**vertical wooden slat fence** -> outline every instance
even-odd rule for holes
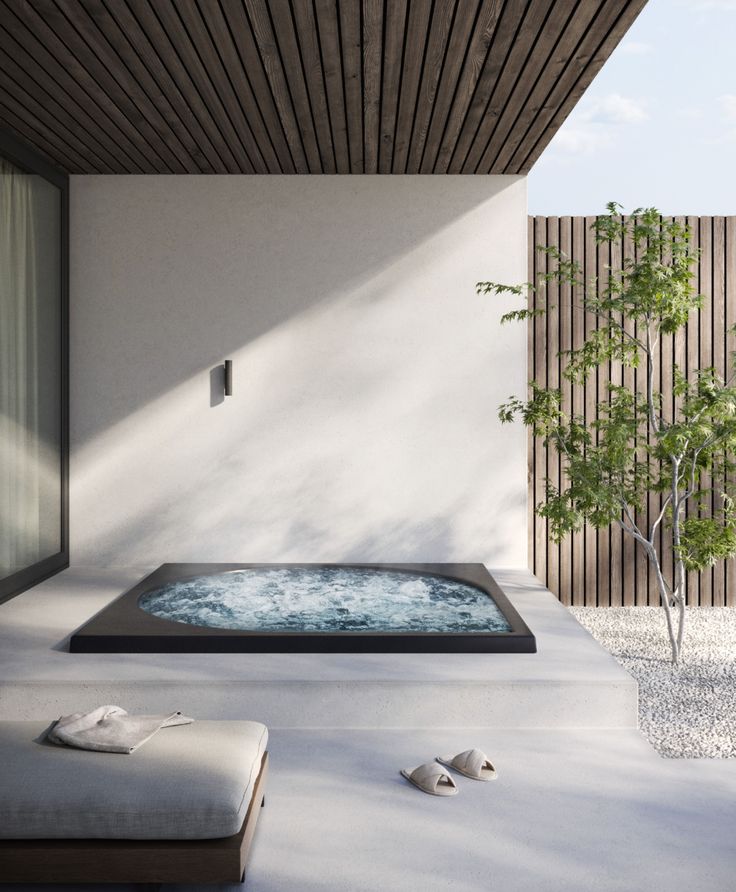
[[[530,505],[528,549],[530,567],[565,604],[588,606],[646,605],[659,603],[655,582],[643,550],[616,527],[597,531],[587,528],[557,545],[548,539],[546,521],[531,510],[544,499],[546,477],[556,485],[564,484],[558,459],[529,435],[529,497]],[[664,407],[675,408],[677,401],[673,393],[673,363],[677,362],[686,374],[698,367],[714,366],[721,375],[729,369],[731,352],[736,351],[736,337],[727,330],[736,322],[736,217],[677,217],[678,222],[687,223],[693,232],[693,244],[703,251],[693,281],[705,300],[700,313],[693,313],[685,330],[661,339],[655,371],[655,386],[662,394]],[[580,309],[580,295],[575,289],[552,287],[546,298],[555,308],[543,316],[532,318],[528,326],[528,364],[530,377],[547,386],[562,387],[564,409],[583,416],[588,425],[595,419],[599,403],[609,400],[607,386],[609,382],[645,389],[643,369],[623,369],[620,363],[610,363],[589,379],[584,389],[574,388],[563,378],[559,351],[579,346],[598,321]],[[617,267],[623,257],[632,255],[630,243],[614,244],[611,249],[597,246],[591,232],[594,217],[529,217],[529,279],[534,282],[547,268],[547,256],[537,251],[536,246],[557,246],[581,265],[587,280],[605,281],[607,265]],[[688,574],[688,604],[705,606],[736,606],[736,560],[721,562],[702,574]],[[636,520],[644,524],[658,512],[659,496],[651,496]],[[671,571],[674,556],[665,544],[662,561],[666,572]]]

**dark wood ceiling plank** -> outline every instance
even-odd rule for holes
[[[235,71],[234,80],[246,79],[260,117],[261,125],[265,131],[278,162],[279,173],[295,173],[294,161],[255,42],[244,8],[240,0],[224,0],[220,3],[207,0],[200,3],[200,11],[204,17],[222,54],[227,68]]]
[[[2,73],[2,89],[9,94],[14,95],[48,126],[61,136],[74,140],[82,157],[89,155],[90,160],[97,170],[112,173],[119,171],[119,164],[116,158],[67,110],[66,105],[60,103],[35,80],[30,75],[27,67],[19,63],[18,57],[3,51],[0,45],[0,69]],[[34,73],[38,73],[39,68],[35,66]]]
[[[197,9],[197,27],[201,29],[201,41],[206,40],[212,45],[218,69],[222,71],[223,91],[232,95],[227,104],[233,106],[233,121],[238,124],[238,105],[242,118],[242,126],[237,128],[239,133],[243,129],[240,140],[244,140],[257,172],[278,174],[283,172],[281,160],[272,140],[263,112],[252,88],[248,74],[241,61],[228,26],[217,0],[197,0],[190,5]]]
[[[176,0],[178,13],[226,113],[228,119],[255,173],[280,172],[280,165],[263,126],[263,120],[247,79],[244,75],[239,64],[228,67],[223,60],[227,44],[214,39],[207,26],[201,12],[201,8],[195,0]],[[239,61],[234,56],[231,61]]]
[[[406,43],[394,147],[392,169],[393,174],[406,172],[412,129],[418,98],[418,94],[432,12],[432,0],[410,0],[407,26]]]
[[[571,3],[557,0],[536,0],[527,6],[524,17],[506,57],[501,61],[496,80],[465,157],[455,156],[450,167],[451,172],[473,173],[504,111],[509,97],[516,88],[529,57],[533,55],[539,42],[553,43],[558,31],[551,23],[568,17],[572,8]]]
[[[0,95],[0,125],[19,140],[29,145],[45,158],[51,166],[67,174],[89,174],[98,172],[90,169],[86,163],[82,171],[76,167],[75,162],[66,156],[62,150],[49,145],[39,133],[35,131],[25,118],[20,118],[10,109],[4,105],[4,96]]]
[[[340,36],[341,40],[345,103],[351,173],[360,174],[364,172],[363,142],[363,128],[362,45],[361,12],[360,0],[349,2],[339,1],[338,5]]]
[[[322,146],[317,137],[309,95],[307,91],[304,72],[290,3],[286,0],[259,0],[260,3],[266,3],[271,20],[276,45],[278,49],[306,156],[311,174],[324,172],[324,165],[328,158],[332,158],[331,146]]]
[[[312,161],[319,156],[313,134],[309,142],[310,152],[307,152],[307,147],[282,61],[279,45],[276,39],[267,3],[262,0],[243,0],[261,60],[266,73],[285,134],[290,146],[297,173],[310,173]]]
[[[470,107],[491,46],[503,5],[503,0],[482,0],[480,10],[474,31],[470,40],[468,50],[462,70],[458,79],[457,88],[448,114],[444,132],[432,172],[437,173],[446,173],[448,165]]]
[[[33,4],[17,0],[4,0],[45,45],[49,50],[70,72],[79,86],[108,116],[128,138],[140,158],[144,170],[163,173],[181,172],[183,168],[136,105],[123,91],[54,0],[38,0]],[[87,18],[81,7],[75,6],[76,11]]]
[[[122,27],[114,15],[128,9],[121,3],[113,3],[109,12],[104,0],[74,0],[74,5],[80,5],[97,28],[113,52],[109,54],[100,41],[100,51],[111,71],[116,55],[124,62],[126,71],[122,75],[128,84],[126,90],[130,95],[137,85],[156,109],[162,123],[161,133],[188,173],[200,173],[211,172],[212,168],[172,104],[167,92],[155,78],[135,48],[128,30]],[[66,0],[67,6],[71,0]]]
[[[380,139],[378,150],[378,173],[390,174],[392,170],[399,97],[400,93],[408,12],[406,0],[391,0],[386,6],[383,58],[383,72],[381,92],[381,116]]]
[[[329,113],[337,173],[342,174],[350,173],[350,158],[344,90],[339,20],[336,0],[315,0],[314,5]]]
[[[18,134],[23,140],[31,143],[56,166],[69,173],[100,173],[109,172],[99,168],[94,168],[88,156],[81,156],[61,137],[34,114],[32,110],[13,95],[3,91],[0,94],[0,122]]]
[[[137,16],[147,5],[151,7],[161,26],[152,40],[164,59],[172,58],[172,50],[179,59],[196,92],[206,106],[219,131],[219,138],[215,145],[230,173],[254,173],[254,165],[234,125],[224,99],[220,94],[209,70],[200,55],[199,48],[183,23],[179,13],[180,3],[159,2],[152,0],[128,0]],[[194,98],[191,89],[185,94],[190,101]],[[207,63],[214,63],[208,54]]]
[[[43,104],[38,101],[35,95],[28,93],[4,68],[11,61],[4,56],[0,56],[0,96],[3,96],[7,106],[16,111],[18,116],[27,115],[28,123],[33,125],[36,132],[42,133],[64,152],[66,157],[73,158],[76,170],[84,166],[85,160],[95,167],[96,172],[113,174],[116,169],[105,162],[89,145],[79,138],[79,127],[70,127],[52,114],[50,104]]]
[[[419,173],[428,174],[433,172],[437,156],[444,137],[449,112],[454,100],[476,22],[482,3],[477,0],[458,0],[457,6],[445,56],[445,59],[433,104],[430,123],[424,143],[419,168]]]
[[[498,21],[494,30],[491,43],[475,86],[471,99],[460,126],[459,133],[453,145],[448,141],[449,155],[442,172],[459,174],[485,116],[486,110],[497,87],[505,65],[528,10],[528,4],[522,0],[506,0],[502,4]],[[553,0],[537,0],[537,6],[543,2],[550,6]]]
[[[130,74],[123,61],[107,42],[78,0],[56,0],[56,5],[44,4],[44,20],[95,81],[140,135],[139,143],[145,147],[146,154],[152,151],[161,161],[168,173],[186,173],[191,166],[191,159],[182,161],[180,157],[181,147],[151,101],[142,90],[140,85]]]
[[[557,38],[551,46],[540,40],[535,50],[534,58],[529,60],[515,89],[510,96],[505,109],[489,142],[478,163],[478,172],[505,171],[509,160],[528,130],[531,123],[544,108],[550,94],[551,85],[556,84],[568,71],[573,70],[573,79],[568,84],[568,89],[578,73],[582,60],[576,65],[574,58],[579,46],[587,34],[596,30],[595,23],[612,11],[612,2],[594,5],[582,2],[567,21],[560,20],[558,29],[551,15],[544,36],[552,40],[552,32],[557,30]],[[620,9],[619,0],[614,1]]]
[[[161,28],[147,3],[140,3],[137,16],[127,2],[116,0],[108,6],[110,15],[125,35],[138,56],[179,117],[197,149],[192,155],[200,164],[200,173],[226,173],[228,169],[216,148],[215,143],[219,141],[219,131],[190,81],[173,49],[169,52],[165,61],[152,39]],[[161,39],[165,45],[166,38],[164,34]]]
[[[631,26],[646,4],[647,0],[631,0],[626,5],[616,21],[589,58],[588,62],[579,74],[573,86],[561,101],[555,96],[555,114],[540,114],[531,127],[523,143],[508,163],[509,172],[523,174],[528,173],[531,168],[575,106],[622,38]]]
[[[90,95],[84,87],[90,78],[74,61],[63,56],[63,63],[42,43],[33,22],[32,31],[23,20],[16,17],[9,7],[0,5],[0,50],[19,61],[28,71],[33,71],[35,78],[55,101],[67,109],[80,122],[79,126],[89,129],[117,160],[119,173],[157,172],[149,159],[145,158],[125,130],[118,126],[118,116],[106,98],[102,97],[105,104],[102,108],[96,98]],[[60,53],[60,47],[56,44],[55,50]],[[25,11],[30,17],[30,8]],[[58,43],[52,38],[52,45]]]
[[[364,173],[373,174],[378,173],[378,163],[381,117],[381,99],[383,60],[383,0],[362,0],[363,11],[362,20],[363,93],[363,139]]]
[[[420,167],[437,95],[438,86],[445,64],[449,37],[454,21],[458,0],[435,0],[430,30],[422,72],[416,110],[407,162],[407,173],[419,173]]]
[[[143,173],[527,173],[645,4],[646,0],[0,0],[0,119],[58,164],[76,172]]]
[[[307,0],[297,0],[293,5],[294,23],[310,105],[320,150],[323,172],[333,175],[337,169],[336,154],[333,140],[331,118],[325,87],[323,61],[321,55],[315,10],[313,4]]]

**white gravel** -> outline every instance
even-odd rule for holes
[[[736,608],[687,608],[683,654],[679,666],[672,666],[663,610],[653,607],[570,608],[573,615],[618,661],[637,680],[639,687],[639,725],[642,732],[661,756],[671,758],[736,758]]]

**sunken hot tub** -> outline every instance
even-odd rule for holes
[[[164,564],[88,621],[71,637],[70,652],[363,652],[536,652],[535,638],[483,564],[406,564],[340,565],[318,564]]]

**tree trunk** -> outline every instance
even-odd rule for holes
[[[686,612],[685,596],[684,591],[680,593],[680,597],[677,603],[678,609],[678,621],[677,644],[677,653],[676,657],[673,661],[677,664],[682,654],[682,650]]]
[[[673,570],[672,604],[678,608],[678,627],[676,637],[673,632],[669,596],[664,601],[668,617],[668,629],[672,651],[672,663],[677,664],[680,658],[684,631],[684,623],[685,587],[686,583],[685,568],[680,554],[681,536],[680,524],[681,512],[681,504],[679,490],[679,478],[680,458],[672,458],[671,494],[672,500],[672,541],[675,564]]]
[[[680,615],[676,632],[673,620],[671,600],[674,596],[675,603],[680,603],[677,588],[672,596],[669,592],[663,576],[657,551],[652,543],[648,550],[649,560],[655,571],[656,575],[661,604],[664,609],[672,656],[672,662],[676,664],[679,659],[682,641],[684,615]]]

